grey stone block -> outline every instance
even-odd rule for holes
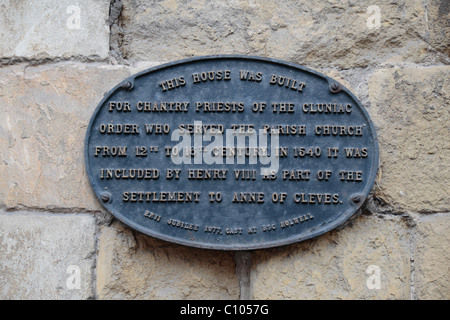
[[[0,211],[0,299],[22,300],[35,299],[65,300],[72,299],[88,299],[94,296],[92,276],[95,259],[95,220],[93,216],[84,214],[27,213],[23,212],[6,213]]]
[[[67,58],[83,56],[93,59],[108,59],[109,45],[109,26],[107,21],[109,16],[109,0],[80,0],[76,2],[70,0],[18,1],[0,0],[0,33],[2,41],[0,48],[0,57],[5,58],[19,57],[28,59]]]

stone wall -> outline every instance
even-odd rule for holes
[[[320,1],[228,0],[66,0],[26,1],[0,0],[0,258],[0,299],[398,299],[450,299],[450,118],[450,4],[444,0],[336,0]],[[326,74],[344,83],[358,98],[369,113],[377,129],[380,151],[380,168],[375,186],[360,215],[345,227],[308,241],[274,249],[240,253],[195,249],[164,242],[132,231],[106,212],[93,194],[84,169],[84,138],[90,118],[104,94],[123,79],[139,71],[168,61],[209,54],[239,54],[263,56],[297,63]]]

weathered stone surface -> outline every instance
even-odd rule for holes
[[[450,213],[445,214],[438,214],[421,217],[417,223],[417,231],[415,237],[415,250],[414,254],[415,264],[415,277],[414,279],[415,293],[418,299],[450,300],[450,236],[448,231],[450,230]]]
[[[409,237],[406,224],[401,218],[393,217],[359,216],[352,224],[339,231],[333,231],[316,239],[281,248],[255,252],[252,259],[251,290],[254,299],[410,299],[410,260]],[[375,277],[379,276],[379,290]]]
[[[6,213],[0,211],[0,299],[85,299],[92,298],[94,294],[92,275],[95,258],[95,220],[92,216],[83,214],[28,213],[22,212]]]
[[[376,2],[377,9],[372,9],[374,1],[339,1],[259,1],[251,0],[215,1],[207,0],[195,1],[167,0],[163,1],[123,0],[123,10],[120,23],[124,34],[120,41],[123,56],[133,61],[146,60],[175,60],[192,56],[215,54],[244,54],[265,56],[295,62],[314,67],[340,67],[345,69],[356,67],[403,62],[423,62],[429,60],[428,45],[423,39],[427,36],[427,17],[424,3],[420,0],[394,2],[385,0]],[[379,28],[375,22],[378,8],[379,9]]]
[[[97,59],[108,59],[109,45],[109,26],[107,22],[109,14],[109,0],[80,0],[76,2],[68,0],[26,1],[0,0],[0,31],[2,42],[0,49],[0,58],[16,58],[21,57],[29,59],[61,58],[82,57]]]
[[[88,124],[93,112],[105,93],[130,75],[125,67],[86,65],[75,63],[61,63],[59,64],[36,67],[26,67],[22,65],[0,68],[0,75],[0,160],[0,204],[9,207],[72,208],[95,210],[102,208],[92,191],[84,167],[84,141]]]
[[[110,227],[102,227],[101,232],[97,265],[97,291],[99,299],[239,299],[239,285],[236,278],[235,267],[232,253],[189,248],[164,242],[138,233],[134,234],[131,230],[117,222]]]
[[[375,196],[391,206],[397,211],[427,212],[432,211],[446,211],[450,209],[450,195],[448,185],[450,174],[448,167],[450,160],[450,133],[449,129],[450,81],[450,66],[423,68],[402,68],[382,69],[375,72],[369,81],[369,95],[371,102],[370,115],[377,128],[379,143],[382,174],[377,186]]]
[[[429,0],[427,3],[427,17],[429,21],[429,43],[435,50],[440,51],[444,53],[450,58],[450,5],[449,1],[445,0]]]

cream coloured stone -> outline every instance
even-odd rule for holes
[[[118,67],[95,65],[83,65],[79,63],[61,63],[35,67],[20,65],[0,69],[0,160],[0,203],[6,207],[71,208],[97,210],[101,208],[90,186],[84,167],[84,144],[87,127],[95,109],[105,93],[130,75],[126,67]]]
[[[423,216],[418,219],[417,225],[417,229],[414,241],[415,253],[414,251],[415,269],[415,275],[414,282],[415,292],[418,299],[439,300],[450,300],[450,238],[449,234],[450,226],[450,214],[447,213]]]
[[[410,260],[409,237],[407,227],[404,221],[400,218],[369,216],[360,216],[350,225],[339,231],[333,231],[315,239],[281,248],[254,252],[252,259],[251,290],[253,299],[410,299]]]
[[[236,277],[234,260],[232,252],[223,252],[211,250],[194,249],[164,242],[132,231],[117,221],[111,227],[102,227],[99,242],[99,251],[97,263],[97,293],[99,299],[203,299],[239,299],[239,285]]]
[[[450,160],[449,110],[450,100],[450,66],[440,66],[438,67],[404,68],[381,69],[376,71],[369,80],[370,115],[377,129],[380,153],[381,178],[377,182],[375,196],[392,207],[396,211],[428,212],[433,211],[447,211],[450,207],[450,192],[448,185],[450,174],[448,167]]]
[[[121,49],[123,57],[132,61],[147,60],[174,60],[194,56],[217,54],[235,54],[256,55],[285,60],[313,67],[339,67],[345,69],[370,65],[404,62],[421,62],[429,60],[428,44],[422,40],[427,34],[427,20],[425,7],[422,0],[393,2],[389,1],[317,1],[259,1],[251,0],[215,1],[207,0],[193,1],[168,0],[151,3],[141,0],[124,0],[121,21],[123,36]],[[376,4],[377,10],[371,9]]]

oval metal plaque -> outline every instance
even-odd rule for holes
[[[175,243],[202,248],[229,250],[246,250],[273,247],[300,241],[320,235],[341,225],[357,212],[371,189],[377,172],[378,160],[378,146],[375,131],[367,113],[353,95],[339,83],[322,74],[294,64],[264,58],[240,56],[208,56],[170,63],[141,72],[127,79],[110,91],[100,103],[91,119],[86,136],[85,156],[87,172],[94,191],[102,205],[117,218],[134,229],[151,236]]]

